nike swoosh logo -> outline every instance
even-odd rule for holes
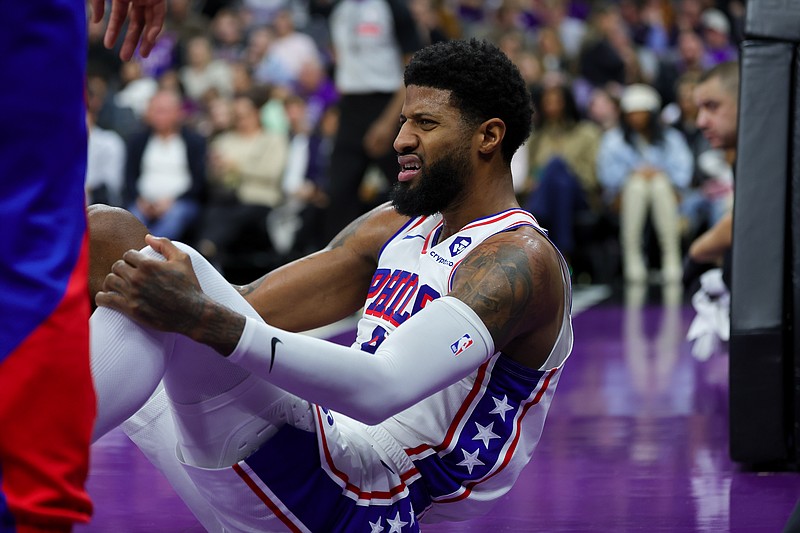
[[[424,235],[413,234],[415,235],[407,235],[401,240],[404,240],[416,238],[422,238],[424,241],[425,237]]]
[[[274,363],[276,352],[276,346],[278,343],[282,343],[282,341],[276,337],[272,337],[271,342],[271,357],[269,371],[271,373]]]

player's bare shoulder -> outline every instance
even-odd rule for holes
[[[463,260],[456,273],[451,294],[468,304],[481,318],[494,339],[497,349],[532,367],[545,360],[557,338],[564,312],[565,291],[559,254],[549,240],[532,227],[525,226],[493,236],[477,247]]]

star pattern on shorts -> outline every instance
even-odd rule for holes
[[[385,528],[381,525],[382,519],[383,518],[379,517],[376,523],[370,522],[369,523],[371,528],[371,532],[369,533],[381,533],[383,532]]]
[[[465,458],[460,462],[456,464],[459,466],[464,466],[468,469],[468,473],[471,475],[474,467],[480,465],[485,465],[478,457],[479,449],[477,449],[472,453],[467,452],[463,447],[461,450]]]
[[[496,438],[500,438],[500,436],[496,434],[492,431],[494,422],[491,422],[488,426],[483,426],[477,422],[474,422],[479,432],[471,440],[479,440],[483,441],[484,447],[488,450],[490,440]]]
[[[412,526],[415,524],[415,515],[413,509],[409,512],[410,516],[410,521],[409,525]]]
[[[492,398],[495,404],[495,408],[488,413],[493,414],[498,414],[501,418],[504,423],[505,419],[506,412],[514,409],[510,404],[509,406],[507,395],[504,395],[501,401],[497,398],[493,397]]]
[[[408,523],[401,520],[400,516],[400,512],[398,511],[394,519],[387,519],[387,523],[390,527],[389,533],[401,533],[403,526],[408,525]]]

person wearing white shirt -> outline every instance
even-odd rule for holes
[[[200,135],[183,127],[182,103],[179,95],[168,90],[160,90],[150,101],[146,117],[149,129],[129,139],[125,173],[125,206],[154,233],[171,235],[178,239],[182,238],[199,214],[205,192],[206,142]]]
[[[89,130],[87,156],[87,165],[85,186],[87,195],[87,204],[102,203],[116,206],[121,205],[126,149],[124,141],[120,135],[114,131],[101,128],[95,124],[89,118]]]

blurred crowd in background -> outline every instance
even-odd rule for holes
[[[106,23],[90,24],[87,77],[89,136],[88,200],[131,209],[154,233],[192,244],[233,282],[246,281],[293,258],[321,249],[348,220],[385,200],[397,173],[391,142],[398,124],[399,107],[392,108],[392,95],[402,87],[402,62],[418,47],[445,39],[482,38],[496,43],[516,64],[529,85],[535,108],[533,135],[512,160],[514,183],[521,205],[533,213],[569,261],[576,283],[611,283],[615,281],[680,280],[682,258],[690,241],[730,209],[732,198],[732,160],[728,154],[710,148],[698,127],[692,90],[702,73],[717,64],[737,60],[745,7],[737,0],[622,0],[607,2],[584,0],[169,0],[167,25],[150,57],[124,63],[101,43]]]

